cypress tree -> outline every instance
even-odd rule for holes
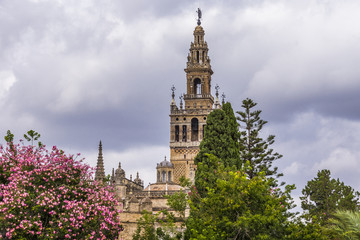
[[[238,125],[233,110],[230,103],[225,103],[222,109],[216,109],[208,115],[206,125],[204,132],[204,137],[200,145],[200,151],[194,160],[197,165],[201,164],[203,167],[197,169],[195,176],[195,185],[200,195],[204,195],[206,191],[204,186],[205,182],[208,184],[217,180],[214,173],[218,166],[208,159],[211,154],[216,157],[220,163],[227,167],[232,167],[234,166],[240,170],[241,165],[240,160],[238,136],[239,138]]]
[[[206,161],[206,154],[212,154],[220,159],[225,166],[231,166],[238,165],[240,160],[239,150],[239,146],[238,137],[239,137],[238,126],[233,110],[230,103],[225,103],[222,109],[217,109],[212,112],[208,115],[204,132],[204,137],[200,145],[200,151],[195,158],[195,164],[198,164],[200,162]]]

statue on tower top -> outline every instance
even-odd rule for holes
[[[202,13],[200,8],[197,9],[199,10],[195,11],[198,13],[198,16],[197,25],[199,25],[200,27],[201,23]]]

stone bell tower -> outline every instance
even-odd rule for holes
[[[210,63],[210,59],[208,55],[208,48],[207,43],[204,39],[205,33],[200,21],[201,17],[201,12],[198,8],[198,16],[199,14],[198,24],[193,32],[194,40],[190,45],[189,53],[187,59],[187,64],[185,69],[186,75],[187,92],[180,97],[180,106],[178,108],[175,102],[175,87],[172,88],[172,99],[170,107],[170,160],[174,167],[174,182],[178,183],[181,176],[188,178],[193,181],[195,174],[195,170],[194,159],[199,151],[199,146],[202,139],[206,122],[207,116],[213,109],[214,99],[211,93],[211,76],[213,73]],[[183,99],[185,103],[183,107]]]

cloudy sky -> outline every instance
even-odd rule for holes
[[[285,173],[284,181],[297,184],[299,193],[309,179],[313,179],[319,169],[330,169],[333,176],[360,191],[360,43],[359,13],[360,0],[233,0],[225,1],[217,0],[183,1],[167,0],[108,0],[104,1],[90,0],[0,0],[0,133],[3,137],[9,128],[18,139],[30,128],[42,133],[42,141],[49,146],[56,145],[70,153],[81,153],[89,164],[96,165],[98,141],[102,141],[107,174],[121,161],[128,177],[138,171],[146,183],[155,181],[155,165],[169,155],[169,107],[171,95],[170,87],[175,84],[177,97],[185,91],[185,64],[196,21],[196,9],[200,6],[203,11],[203,26],[214,73],[212,85],[218,84],[236,111],[241,110],[241,101],[248,96],[257,102],[263,118],[269,122],[263,132],[264,138],[269,134],[276,135],[275,150],[285,156],[275,164]]]

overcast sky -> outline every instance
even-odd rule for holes
[[[0,132],[3,137],[9,128],[19,138],[30,128],[41,133],[43,142],[49,146],[56,145],[70,153],[80,153],[92,167],[96,165],[98,142],[102,139],[105,164],[107,173],[121,161],[128,177],[138,171],[146,183],[155,181],[155,167],[165,156],[169,156],[169,114],[172,84],[176,87],[176,98],[185,91],[186,82],[184,69],[196,22],[196,9],[200,6],[203,12],[203,22],[213,70],[212,86],[218,84],[236,111],[241,110],[241,101],[248,97],[253,99],[262,111],[262,118],[269,122],[263,131],[263,137],[272,134],[276,135],[275,150],[285,156],[275,164],[286,176],[282,179],[289,183],[295,183],[299,193],[307,181],[315,177],[318,170],[326,168],[331,170],[333,177],[338,178],[354,188],[360,190],[360,59],[360,1],[356,0],[231,0],[227,1],[213,0],[202,1],[138,0],[74,0],[70,1],[54,0],[0,0]],[[0,143],[5,143],[2,136]]]

